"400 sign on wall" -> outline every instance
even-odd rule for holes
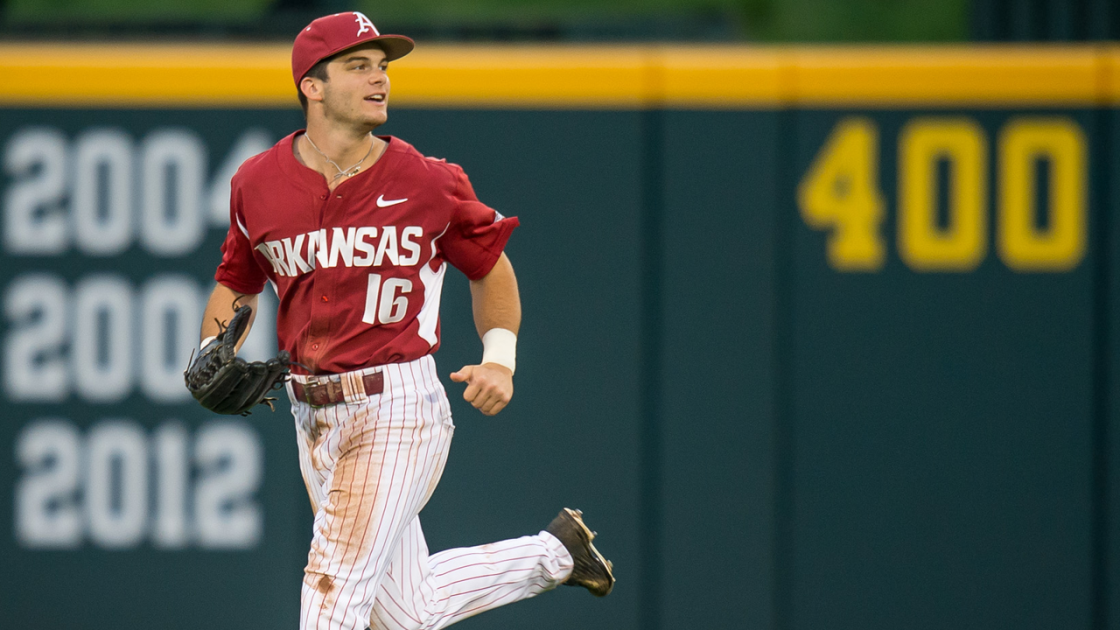
[[[196,407],[183,386],[182,372],[197,344],[197,332],[217,255],[215,246],[228,224],[229,179],[244,159],[269,147],[273,136],[260,129],[243,130],[224,156],[216,156],[199,134],[188,128],[156,128],[138,138],[117,127],[87,128],[70,137],[58,129],[38,126],[16,129],[3,146],[3,247],[9,273],[2,286],[4,318],[2,381],[10,418],[20,426],[14,439],[13,538],[24,549],[76,549],[87,543],[108,549],[128,549],[149,543],[154,549],[249,549],[261,541],[264,513],[256,495],[262,480],[264,449],[260,431],[241,419],[213,418]],[[261,318],[243,352],[248,358],[271,356],[274,344],[274,302],[263,299]]]
[[[1078,122],[1066,116],[1014,116],[1000,124],[992,151],[989,135],[970,117],[924,115],[907,120],[897,137],[897,253],[910,269],[921,272],[968,272],[977,268],[988,254],[989,231],[993,233],[999,260],[1017,272],[1066,272],[1077,267],[1085,255],[1088,229],[1088,142]],[[803,220],[812,228],[827,231],[827,260],[833,269],[844,272],[875,272],[885,265],[888,237],[882,229],[889,205],[880,186],[880,132],[874,119],[848,116],[838,121],[798,186],[797,199]],[[990,166],[996,181],[988,181]]]

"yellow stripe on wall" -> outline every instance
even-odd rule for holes
[[[883,47],[851,50],[828,48],[791,51],[792,65],[796,69],[792,95],[794,101],[802,103],[867,103],[904,105],[924,103],[1006,105],[1023,104],[1073,105],[1095,103],[1101,98],[1098,71],[1099,55],[1094,49],[1049,47],[1025,48],[996,47],[900,49]]]
[[[660,89],[655,101],[671,106],[690,107],[773,107],[788,103],[793,79],[792,69],[788,65],[788,52],[774,49],[724,46],[696,46],[692,47],[665,47],[657,50],[656,62],[661,76]]]
[[[619,46],[429,46],[419,48],[412,54],[391,64],[392,103],[410,106],[604,107],[611,108],[634,108],[642,106],[656,97],[656,87],[650,77],[650,53],[643,48]]]
[[[624,45],[421,45],[413,54],[392,64],[393,104],[414,107],[617,108],[767,108],[785,106],[912,106],[916,105],[1025,106],[1081,106],[1120,102],[1120,46],[797,47]],[[62,107],[295,107],[296,99],[289,68],[289,45],[130,44],[126,45],[60,44],[0,44],[0,105]]]
[[[1112,46],[1100,50],[1100,65],[1101,91],[1104,96],[1102,100],[1108,104],[1120,104],[1120,47]]]
[[[144,45],[22,45],[2,44],[0,48],[0,104],[69,107],[102,106],[206,106],[227,105],[272,106],[293,104],[295,97],[290,71],[290,50],[282,46]]]

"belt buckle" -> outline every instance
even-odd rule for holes
[[[329,403],[329,395],[326,383],[309,382],[304,385],[304,389],[308,404],[313,407],[318,408],[327,406]]]

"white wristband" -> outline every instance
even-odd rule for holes
[[[495,328],[486,332],[482,338],[484,349],[481,363],[495,363],[509,368],[511,372],[515,372],[516,364],[516,334],[507,329]]]
[[[216,339],[216,336],[211,336],[202,340],[200,344],[200,350],[210,343],[212,341]]]

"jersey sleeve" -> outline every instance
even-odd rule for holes
[[[234,291],[244,294],[257,294],[262,291],[267,280],[267,276],[257,263],[243,218],[240,188],[235,180],[231,194],[230,211],[230,227],[222,246],[222,259],[215,274],[215,280]]]
[[[465,173],[461,169],[455,168],[457,177],[452,195],[453,208],[450,226],[439,242],[444,258],[472,280],[477,280],[488,274],[501,255],[512,232],[520,223],[516,217],[507,218],[479,201]]]

